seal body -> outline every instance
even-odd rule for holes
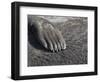
[[[65,49],[66,49],[66,44],[64,39],[60,31],[56,28],[54,28],[54,25],[46,19],[40,17],[32,16],[28,16],[28,27],[32,29],[30,30],[35,33],[36,33],[38,42],[45,48],[53,52],[57,52],[62,50]]]

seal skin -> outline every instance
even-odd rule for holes
[[[30,16],[29,14],[28,19],[28,27],[31,28],[31,31],[34,32],[37,37],[38,42],[45,48],[53,52],[57,52],[62,50],[65,49],[66,49],[66,44],[64,39],[60,31],[56,28],[54,28],[53,24],[47,20],[43,18],[34,16]]]

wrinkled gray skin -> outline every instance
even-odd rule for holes
[[[62,50],[65,49],[66,49],[66,44],[64,39],[61,33],[58,29],[54,28],[54,26],[47,20],[43,18],[32,16],[28,16],[28,24],[31,28],[35,28],[37,31],[37,35],[38,43],[39,41],[41,45],[45,48],[53,52],[57,52]]]

